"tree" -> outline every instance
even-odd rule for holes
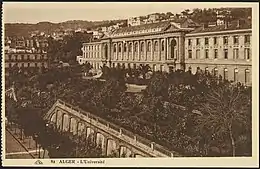
[[[87,62],[83,64],[82,68],[85,75],[86,76],[93,67],[92,66],[89,62]]]
[[[143,104],[143,110],[142,110],[147,117],[148,115],[148,121],[151,122],[152,126],[153,126],[152,130],[154,138],[157,139],[158,133],[160,130],[158,123],[162,120],[164,111],[163,101],[161,97],[150,97],[145,100],[145,104]]]
[[[146,78],[146,74],[151,71],[151,69],[149,65],[147,64],[145,65],[141,64],[139,68],[141,74],[142,74],[144,81]]]
[[[189,9],[185,9],[185,10],[181,12],[183,16],[185,16],[186,18],[190,18],[188,17],[192,14],[190,14],[190,10]]]
[[[145,93],[150,97],[163,96],[164,99],[167,99],[168,97],[168,91],[169,83],[168,79],[167,74],[160,72],[155,72],[150,80],[146,89],[145,88]]]
[[[247,19],[252,16],[252,8],[232,8],[231,11],[230,15],[232,19],[243,19],[241,18]]]
[[[206,140],[208,146],[215,144],[219,146],[220,145],[230,145],[232,151],[229,151],[231,156],[236,156],[236,149],[239,145],[236,144],[238,138],[242,135],[246,135],[247,139],[250,139],[251,129],[251,100],[248,95],[243,94],[243,89],[236,86],[223,86],[209,92],[206,96],[208,102],[201,105],[201,111],[203,115],[197,117],[198,130],[199,130],[204,134],[208,133],[206,134],[212,137]],[[230,143],[226,140],[229,139]]]

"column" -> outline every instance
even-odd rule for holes
[[[126,59],[128,62],[129,58],[129,43],[127,42],[125,42],[126,46]]]
[[[241,48],[239,48],[239,59],[243,59],[245,58],[244,54],[245,56],[245,51],[244,53],[245,48],[243,47]],[[245,45],[244,41],[245,43],[245,36],[243,35],[238,36],[239,38],[239,46],[244,46]]]
[[[141,46],[141,42],[142,41],[138,40],[138,58],[139,62],[141,59],[141,49],[140,51]]]
[[[101,57],[98,55],[98,58],[103,59],[105,58],[105,44],[101,43],[100,46],[101,44],[101,49],[100,51],[98,46],[98,54],[102,54],[101,55]]]
[[[144,40],[144,60],[147,61],[147,40]]]
[[[106,156],[107,154],[107,143],[108,145],[107,141],[108,141],[107,137],[104,137],[104,149],[102,149],[102,154]]]
[[[123,60],[124,48],[124,43],[122,42],[120,42],[121,46],[121,59],[119,60]]]
[[[179,48],[180,52],[179,50],[179,56],[177,56],[178,60],[180,60],[181,64],[181,69],[185,70],[185,60],[184,56],[185,58],[184,53],[185,48],[184,45],[184,37],[182,36],[180,37],[179,38]]]
[[[154,61],[154,42],[152,38],[151,41],[151,61]]]
[[[135,59],[134,53],[136,52],[134,52],[135,48],[135,44],[133,40],[132,42],[132,61],[136,60]]]
[[[108,57],[108,60],[112,60],[111,57],[111,44],[110,40],[107,44],[107,48],[108,52],[107,50]]]
[[[228,36],[228,46],[227,44],[228,48],[227,47],[228,50],[228,59],[233,59],[234,58],[233,53],[233,36]],[[232,46],[231,48],[229,47]]]
[[[118,60],[118,51],[119,47],[118,49],[118,43],[116,41],[115,45],[116,43],[116,60]]]
[[[163,39],[165,40],[165,44],[164,42],[165,46],[165,60],[169,59],[168,58],[167,53],[168,55],[168,38]]]
[[[158,42],[158,51],[157,52],[158,56],[158,60],[161,61],[162,60],[161,57],[161,39],[159,37]]]
[[[219,36],[217,37],[218,39],[218,50],[219,48],[218,53],[218,59],[224,59],[224,41],[223,36]],[[221,45],[222,48],[220,48]]]
[[[177,52],[178,56],[176,54],[175,57],[177,60],[178,61],[182,60],[181,59],[180,57],[182,57],[181,52],[181,48],[180,50],[181,46],[181,38],[179,37],[174,37],[174,38],[176,41]]]

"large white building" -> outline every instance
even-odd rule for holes
[[[251,84],[251,68],[252,62],[251,50],[252,34],[251,23],[237,21],[233,22],[228,25],[220,25],[213,27],[209,27],[205,26],[194,29],[185,24],[182,27],[168,21],[135,26],[117,29],[109,36],[104,37],[97,42],[83,43],[83,56],[77,59],[83,63],[88,62],[92,64],[95,69],[99,69],[101,65],[106,64],[107,66],[114,67],[119,65],[126,68],[130,67],[134,68],[142,64],[148,64],[155,71],[173,71],[177,69],[181,69],[185,70],[190,69],[194,74],[198,69],[211,72],[216,75],[220,75],[224,78],[234,81],[239,81],[246,84]]]

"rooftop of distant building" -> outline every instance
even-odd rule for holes
[[[189,33],[191,34],[195,33],[214,32],[225,31],[232,30],[247,29],[251,29],[252,27],[252,23],[248,20],[236,20],[234,21],[233,21],[229,23],[227,24],[229,25],[225,25],[226,23],[222,25],[218,25],[209,27],[204,27],[202,26],[198,28],[191,32]]]

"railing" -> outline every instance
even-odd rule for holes
[[[154,153],[154,150],[166,156],[173,157],[173,154],[178,154],[178,153],[168,150],[162,146],[151,141],[125,129],[117,125],[111,123],[106,120],[83,110],[79,108],[76,108],[72,105],[63,101],[58,99],[54,106],[58,106],[58,104],[60,104],[69,108],[79,113],[84,115],[88,118],[95,121],[96,122],[105,126],[119,135],[128,137],[129,138],[134,140],[132,141],[145,146],[146,146],[145,150],[153,151]],[[176,155],[179,156],[181,155]]]

